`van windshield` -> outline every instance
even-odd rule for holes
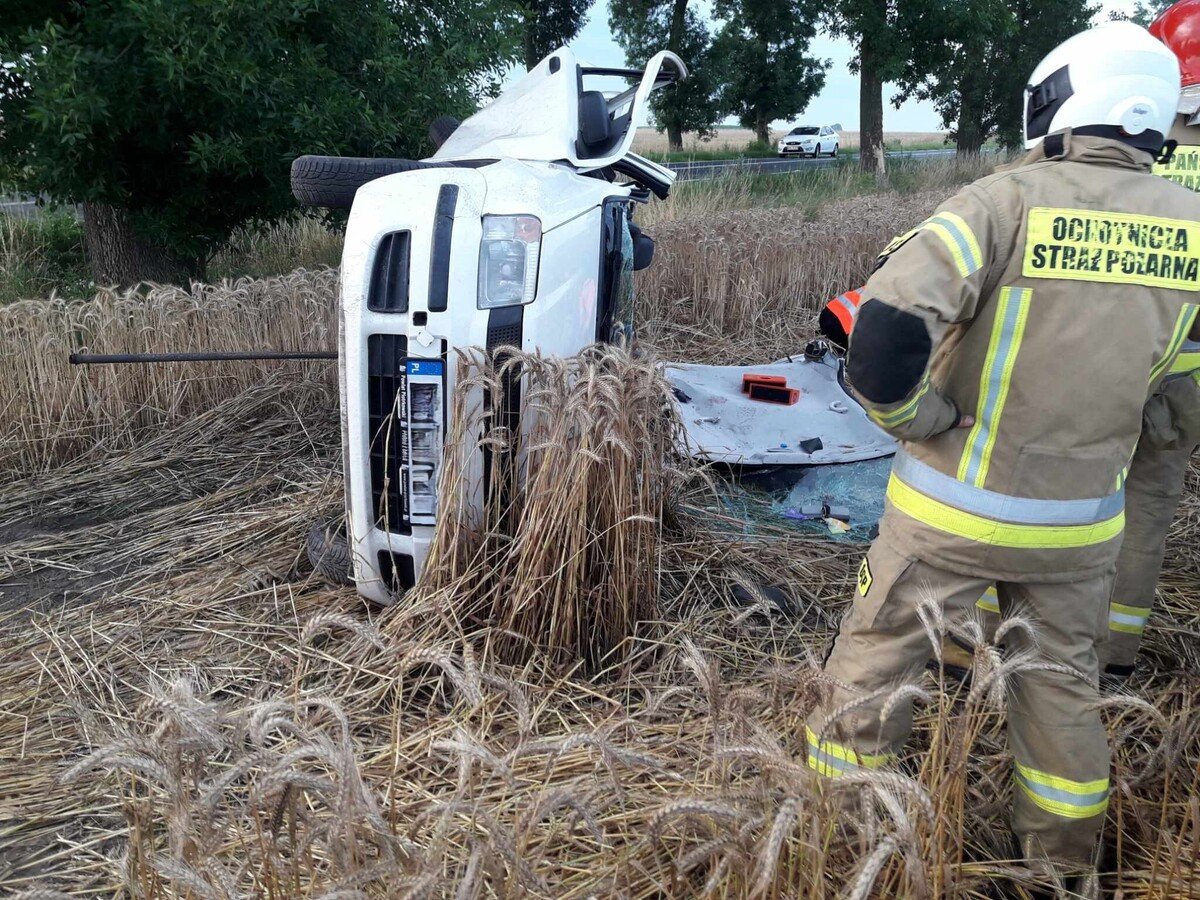
[[[802,126],[804,127],[797,127],[790,132],[790,135],[818,135],[818,127]]]

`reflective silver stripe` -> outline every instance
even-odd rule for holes
[[[1033,780],[1019,770],[1016,774],[1018,779],[1033,792],[1044,799],[1074,807],[1087,807],[1102,803],[1108,798],[1109,792],[1107,788],[1089,793],[1078,793],[1052,787]]]
[[[1142,616],[1133,616],[1110,611],[1109,619],[1111,623],[1128,625],[1143,630],[1148,619],[1149,614]]]
[[[997,589],[992,584],[976,602],[978,608],[988,612],[1000,613]]]
[[[893,473],[914,490],[964,511],[993,520],[1030,525],[1086,525],[1105,521],[1118,515],[1124,510],[1124,488],[1103,498],[1070,500],[1046,500],[1013,497],[962,482],[916,460],[902,450],[897,452],[893,466]]]
[[[810,767],[816,767],[811,764],[816,763],[840,774],[849,772],[860,771],[861,767],[856,764],[820,750],[815,750],[810,746],[808,752]]]
[[[969,228],[964,220],[951,214],[935,214],[927,222],[939,224],[947,230],[957,245],[967,267],[967,275],[972,274],[982,268],[982,262],[972,243],[964,232],[963,228]]]
[[[832,301],[843,307],[850,314],[851,321],[855,321],[858,313],[858,307],[844,294],[837,297]]]

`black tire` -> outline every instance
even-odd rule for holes
[[[350,209],[357,190],[364,184],[387,175],[426,168],[438,168],[442,166],[410,160],[389,158],[364,158],[305,155],[294,160],[291,169],[291,185],[293,194],[302,205],[335,209]]]
[[[344,528],[331,521],[315,524],[309,531],[306,538],[306,554],[316,574],[328,582],[337,586],[353,584],[351,553]]]
[[[837,158],[839,150],[839,145],[835,143],[834,147],[830,154],[830,158]]]
[[[449,115],[437,117],[428,127],[428,135],[435,148],[440,148],[451,136],[461,123],[459,119]]]

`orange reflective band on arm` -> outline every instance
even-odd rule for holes
[[[861,293],[856,290],[847,292],[834,298],[828,303],[826,308],[831,311],[837,319],[845,334],[849,336],[853,329],[859,307],[861,303]]]

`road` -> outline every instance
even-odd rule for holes
[[[712,160],[666,164],[667,168],[677,171],[679,181],[708,179],[731,173],[787,174],[811,169],[832,167],[847,159],[858,159],[858,154],[843,154],[838,158],[818,158],[800,157],[780,159],[776,158],[745,158],[722,160]],[[925,159],[952,158],[956,152],[953,148],[928,150],[890,151],[886,153],[887,159]]]

